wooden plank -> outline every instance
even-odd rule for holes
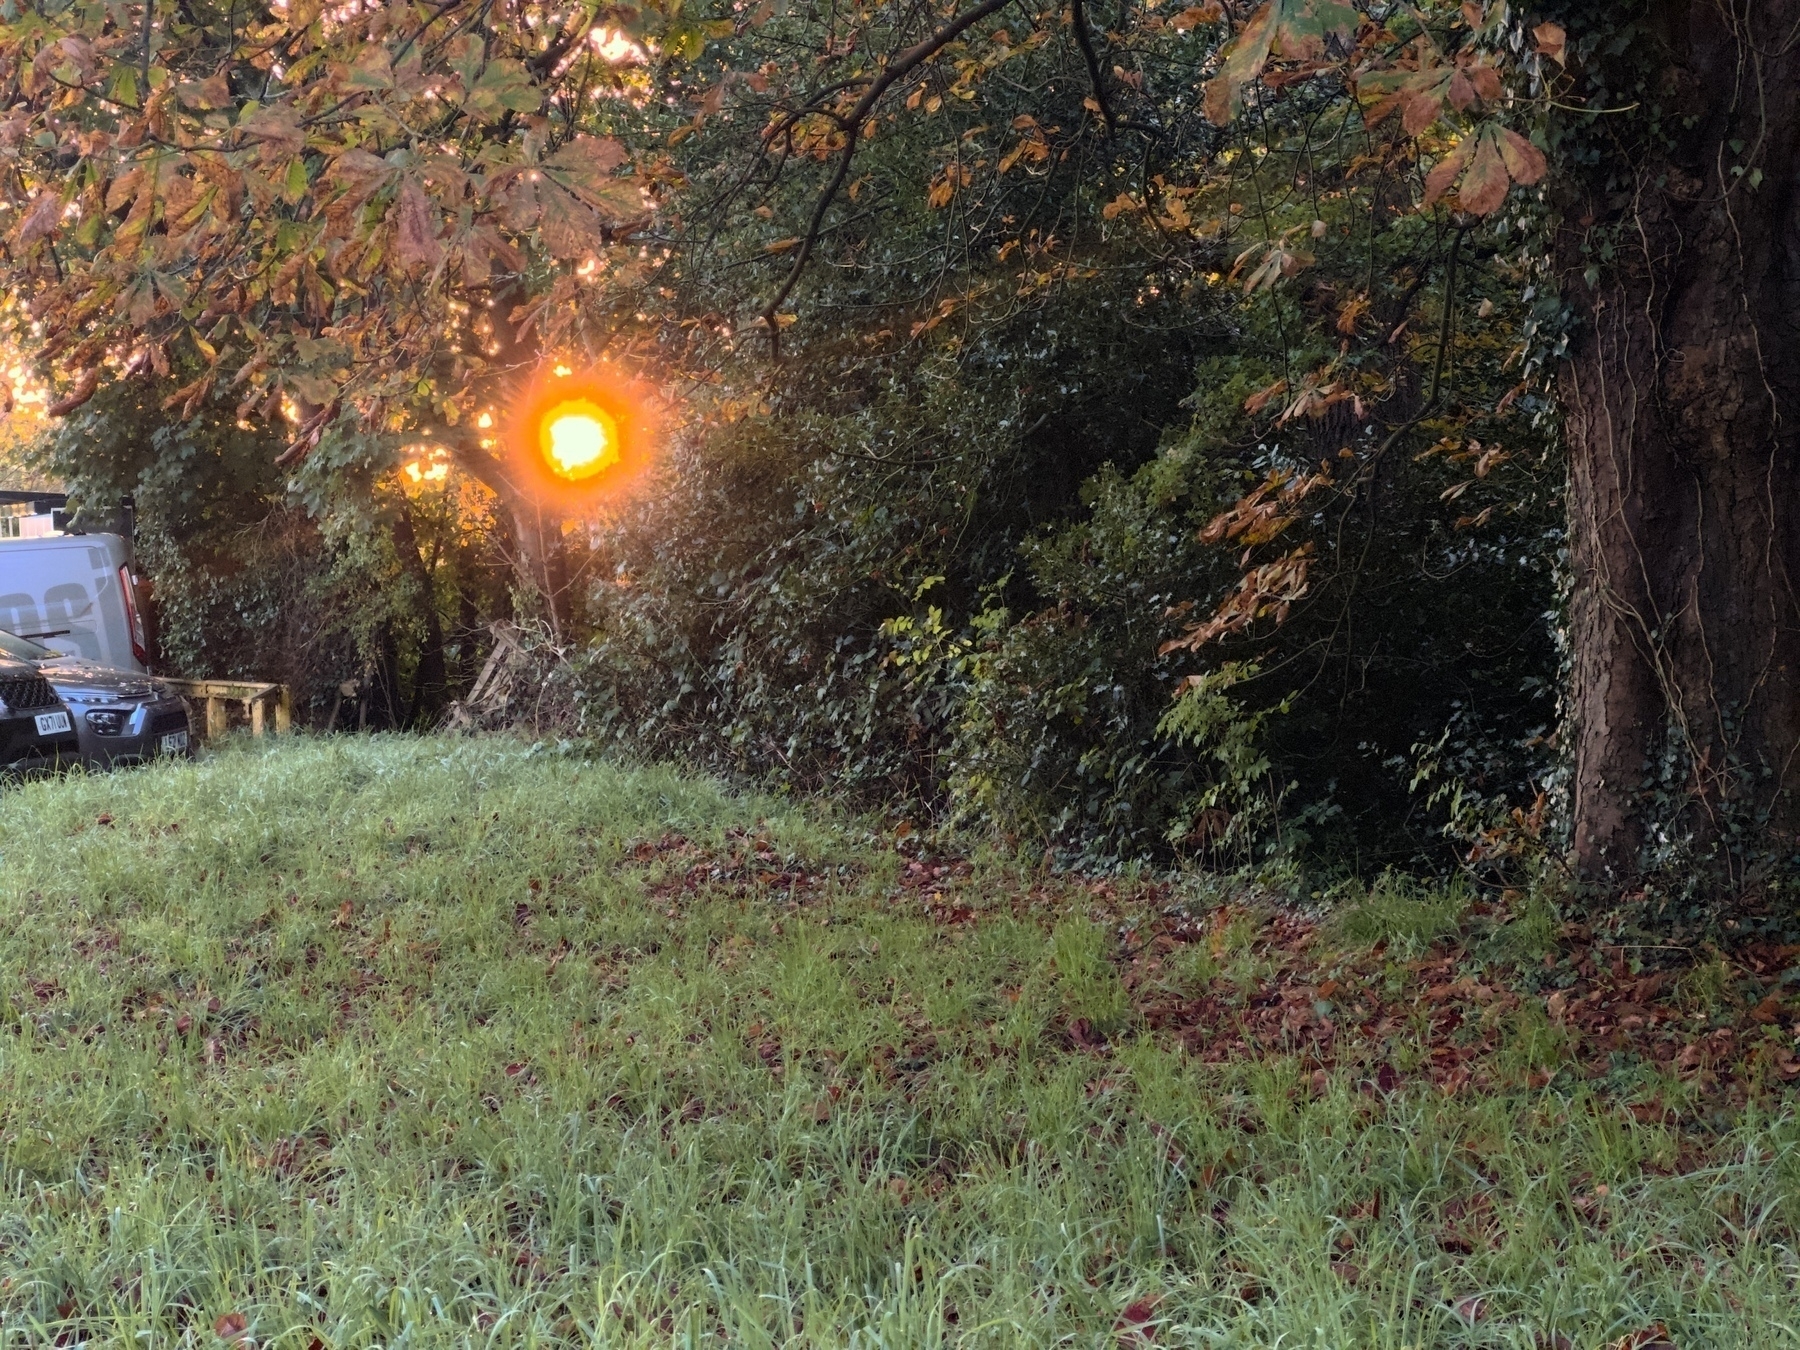
[[[227,733],[229,725],[229,717],[226,697],[212,696],[206,699],[206,736],[208,740],[216,740],[221,738]]]
[[[210,680],[189,680],[158,677],[163,682],[186,696],[198,698],[219,697],[240,701],[245,701],[272,693],[283,687],[277,684],[265,682]]]

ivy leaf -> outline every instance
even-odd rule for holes
[[[1219,73],[1205,86],[1205,114],[1217,125],[1226,125],[1241,109],[1243,88],[1261,75],[1271,55],[1291,60],[1312,60],[1324,55],[1327,38],[1353,36],[1361,20],[1356,10],[1343,0],[1266,0],[1223,51]]]

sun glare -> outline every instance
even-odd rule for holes
[[[591,478],[619,462],[618,429],[612,416],[588,399],[576,399],[555,406],[544,417],[540,434],[540,449],[547,464],[559,477],[576,482]]]
[[[582,516],[636,484],[646,468],[656,436],[650,397],[638,381],[604,361],[577,370],[565,361],[544,364],[504,414],[496,412],[493,424],[513,470],[544,502],[564,511],[566,520]]]

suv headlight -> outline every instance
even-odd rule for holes
[[[128,709],[97,709],[86,712],[85,717],[88,727],[98,734],[106,736],[116,736],[122,734],[131,715]]]

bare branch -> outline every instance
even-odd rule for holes
[[[1116,130],[1116,122],[1106,95],[1102,70],[1086,22],[1083,0],[1070,0],[1070,11],[1073,31],[1087,68],[1094,97],[1109,135]]]
[[[778,309],[790,296],[803,273],[821,231],[828,210],[847,177],[854,157],[862,125],[886,91],[977,23],[1003,9],[1012,0],[987,0],[953,19],[923,41],[897,55],[872,82],[848,114],[836,119],[847,137],[831,180],[819,197],[785,281],[760,314],[769,330],[772,354],[779,360],[780,344]]]

